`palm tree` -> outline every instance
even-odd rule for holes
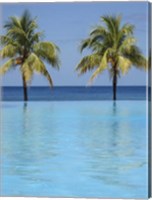
[[[24,100],[26,101],[28,100],[27,91],[27,85],[31,80],[35,71],[45,76],[48,80],[50,85],[53,86],[53,82],[50,75],[45,66],[44,61],[45,61],[53,67],[59,69],[59,64],[58,53],[59,49],[53,42],[45,41],[40,41],[41,35],[42,37],[42,32],[38,32],[36,31],[38,27],[36,20],[32,19],[28,11],[25,11],[20,18],[16,17],[10,17],[9,21],[3,26],[6,30],[6,34],[0,37],[1,41],[2,48],[0,51],[0,57],[4,59],[9,57],[9,60],[1,66],[0,70],[0,74],[4,74],[11,69],[15,69],[18,66],[21,72],[23,82],[24,94]]]
[[[81,52],[86,48],[90,49],[93,54],[83,57],[79,64],[77,65],[76,70],[79,71],[79,74],[83,74],[91,70],[95,70],[93,74],[90,79],[90,83],[102,72],[107,69],[110,74],[110,76],[113,80],[113,100],[116,100],[117,80],[121,73],[126,74],[131,67],[134,66],[140,69],[147,69],[147,62],[145,58],[141,53],[140,49],[135,45],[136,41],[133,35],[134,26],[129,24],[121,25],[121,16],[105,16],[101,17],[102,21],[102,25],[96,26],[90,33],[88,38],[82,41],[80,48]]]

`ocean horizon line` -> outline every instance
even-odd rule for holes
[[[114,86],[107,85],[103,85],[105,86],[101,85],[88,86],[82,85],[83,86],[75,85],[62,85],[64,86],[60,85],[56,85],[51,88],[56,87],[87,87],[85,88],[89,87],[87,88],[94,87],[112,87]],[[116,87],[149,87],[146,85],[119,85]],[[3,88],[6,87],[4,88],[9,87],[24,87],[22,86],[0,86],[2,88]],[[49,86],[43,86],[39,85],[41,86],[28,86],[29,88],[32,87],[51,87]]]

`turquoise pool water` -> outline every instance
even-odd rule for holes
[[[30,102],[26,105],[22,102],[2,102],[2,126],[1,130],[2,134],[2,175],[1,196],[7,196],[70,197],[130,198],[146,198],[148,193],[147,150],[146,115],[146,101],[117,101],[115,105],[112,101],[69,101],[59,102],[53,101],[51,102]]]

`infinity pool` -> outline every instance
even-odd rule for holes
[[[2,126],[1,130],[2,134],[2,179],[1,192],[2,196],[16,196],[59,197],[71,197],[126,198],[147,198],[148,193],[147,150],[146,111],[146,101],[119,101],[115,104],[111,101],[67,101],[61,102],[53,101],[51,102],[30,102],[26,104],[22,102],[2,102]]]

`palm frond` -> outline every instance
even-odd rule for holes
[[[25,79],[26,82],[30,82],[32,78],[33,74],[33,71],[32,66],[31,68],[29,61],[28,63],[28,58],[23,64],[20,69],[21,69],[22,74],[24,75]]]
[[[144,70],[148,69],[148,63],[147,59],[143,56],[140,50],[137,46],[133,45],[128,49],[123,49],[122,54],[123,52],[123,56],[129,59],[135,67],[142,69],[146,69]]]
[[[115,17],[115,23],[117,27],[116,28],[118,31],[119,32],[121,24],[122,19],[122,15],[120,13],[119,15]]]
[[[95,41],[95,42],[91,44],[91,48],[92,52],[96,54],[103,55],[106,49],[106,48],[103,42],[103,45],[101,42],[97,41]]]
[[[9,21],[5,23],[4,28],[7,28],[5,29],[9,30],[14,27],[22,28],[21,27],[20,19],[16,17],[10,17]]]
[[[53,86],[53,81],[49,73],[46,68],[44,69],[42,74],[47,78],[51,87]]]
[[[89,81],[89,83],[93,83],[91,82],[101,73],[108,67],[108,61],[107,56],[109,49],[107,49],[104,54],[102,58],[101,59],[100,63],[98,67],[95,71],[91,77]]]
[[[121,37],[123,38],[119,40],[119,50],[120,52],[124,50],[128,51],[129,52],[132,47],[136,42],[136,41],[135,37],[130,36],[128,37]]]
[[[16,66],[15,65],[14,59],[11,59],[9,60],[0,67],[0,75],[2,75],[6,73],[6,72],[12,68],[12,66]]]
[[[108,32],[113,35],[114,39],[115,38],[118,31],[119,26],[120,22],[119,15],[118,18],[114,16],[104,16],[100,18],[102,19],[102,20],[105,24],[107,29],[107,33]]]
[[[14,44],[14,40],[11,38],[5,35],[1,35],[3,36],[0,36],[0,43],[2,46],[10,44]]]
[[[33,19],[31,17],[28,11],[25,11],[21,17],[19,18],[15,17],[11,17],[9,22],[4,26],[7,30],[7,32],[6,36],[13,40],[17,42],[22,46],[26,46],[26,48],[30,48],[33,43],[33,41],[34,39],[34,42],[38,42],[38,34],[35,35],[35,31],[38,26],[37,25],[36,21]]]
[[[107,29],[106,31],[105,27],[101,26],[97,26],[91,31],[90,35],[92,36],[96,35],[100,35],[104,37],[105,37],[107,33]]]
[[[114,28],[112,22],[111,24],[111,20],[110,16],[103,16],[101,17],[102,23],[103,21],[105,25],[108,32],[113,33],[114,33]]]
[[[16,47],[11,44],[6,45],[3,49],[0,50],[0,57],[2,58],[6,58],[6,57],[10,58],[15,56],[17,53],[17,49],[18,51],[17,47]]]
[[[25,32],[24,33],[23,29],[16,27],[12,27],[12,28],[8,30],[7,35],[8,36],[14,39],[14,40],[18,38],[23,38],[21,39],[27,40],[27,36]]]
[[[82,52],[85,48],[90,46],[91,39],[90,38],[86,38],[88,39],[83,40],[80,45],[80,52]]]
[[[48,80],[51,86],[53,85],[53,82],[44,64],[41,60],[36,54],[32,53],[31,53],[28,58],[27,58],[25,62],[26,62],[25,68],[26,67],[30,68],[29,69],[27,72],[28,74],[30,70],[33,72],[35,71],[39,73],[40,74],[44,75]]]
[[[40,38],[43,34],[42,32],[36,32],[38,33],[33,33],[35,34],[31,35],[31,37],[29,37],[30,44],[33,44],[39,42]]]
[[[2,66],[0,70],[2,74],[12,68],[12,66],[20,65],[21,67],[20,68],[21,72],[25,78],[26,82],[29,82],[32,78],[34,71],[35,71],[45,76],[48,80],[51,86],[53,85],[53,82],[42,60],[46,61],[54,67],[58,69],[59,69],[59,65],[60,63],[58,55],[59,51],[59,48],[52,42],[40,42],[41,36],[42,36],[42,32],[35,32],[38,27],[37,23],[36,18],[33,19],[28,11],[25,11],[21,17],[11,17],[4,27],[6,30],[6,35],[0,37],[0,42],[3,47],[0,51],[0,57],[3,58],[9,57],[13,58],[11,59]]]
[[[128,24],[124,24],[120,31],[121,34],[130,35],[132,35],[134,30],[134,25]]]
[[[58,57],[58,53],[59,49],[54,43],[50,42],[40,42],[36,44],[35,44],[33,49],[36,55],[40,57],[40,58],[45,60],[46,61],[54,67],[58,69],[59,69],[60,62]]]
[[[105,16],[101,17],[102,22],[101,26],[97,26],[92,30],[87,39],[82,41],[81,46],[81,52],[84,48],[88,48],[92,51],[92,55],[86,56],[81,60],[76,69],[81,74],[82,74],[97,67],[90,79],[90,83],[101,73],[107,68],[112,78],[115,75],[120,76],[121,72],[123,74],[127,73],[131,66],[135,65],[135,67],[143,69],[147,69],[148,67],[147,61],[140,51],[138,47],[135,46],[136,41],[133,35],[134,26],[130,24],[125,24],[121,27],[121,15],[117,16]],[[94,54],[99,56],[97,65],[91,59]]]
[[[77,64],[76,70],[79,71],[79,75],[82,74],[83,74],[88,71],[92,70],[97,67],[100,63],[101,58],[100,56],[96,54],[91,54],[93,55],[86,56],[82,59],[78,65]]]
[[[31,20],[28,25],[29,26],[25,28],[27,29],[28,28],[27,32],[27,36],[30,37],[34,32],[36,28],[37,30],[38,26],[35,20]]]
[[[26,33],[30,31],[35,29],[36,27],[37,29],[37,24],[35,20],[31,18],[30,12],[27,10],[26,9],[20,19],[20,21],[22,28]]]
[[[121,17],[119,14],[117,17],[113,16],[104,16],[101,18],[105,25],[106,33],[106,34],[103,41],[104,41],[104,45],[110,48],[112,48],[117,49],[119,41],[119,33],[120,27]]]
[[[122,56],[119,56],[118,59],[118,66],[120,69],[123,75],[126,74],[131,67],[132,66],[132,62],[128,59]]]
[[[109,34],[105,28],[106,27],[100,26],[95,27],[93,30],[92,30],[90,34],[91,38],[90,45],[94,43],[94,41],[103,41],[106,37],[107,39],[108,34]]]

